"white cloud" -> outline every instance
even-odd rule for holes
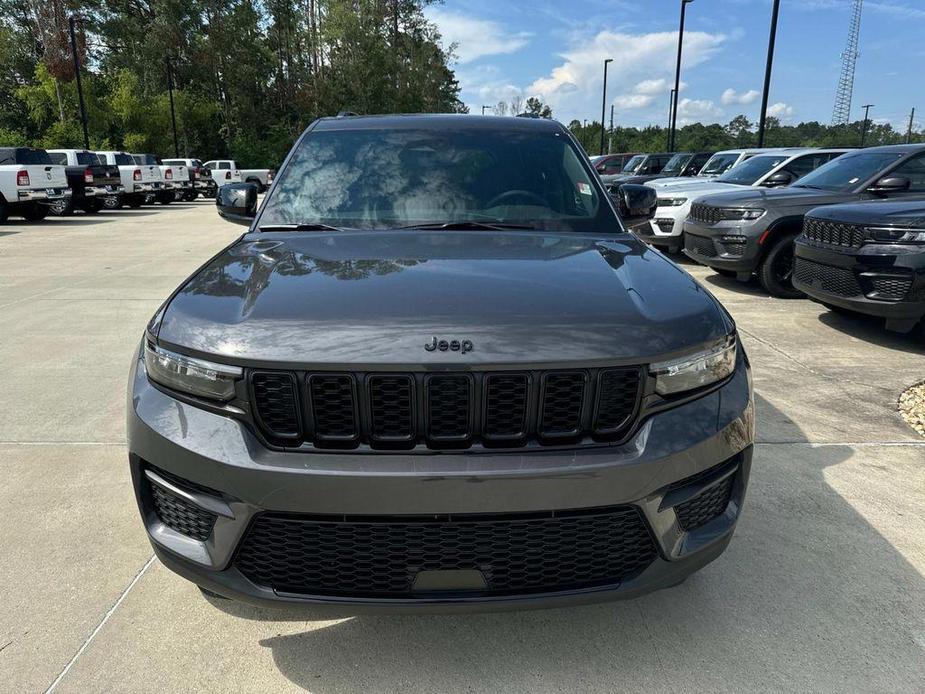
[[[722,109],[716,106],[712,100],[704,99],[693,99],[685,98],[680,100],[678,107],[678,116],[687,119],[701,119],[705,117],[717,117],[723,114]]]
[[[591,38],[577,36],[573,47],[561,54],[563,61],[547,75],[536,80],[524,89],[525,94],[540,96],[552,106],[556,118],[564,122],[577,118],[583,118],[599,109],[603,75],[603,62],[605,58],[613,58],[608,71],[608,93],[623,94],[617,99],[624,99],[628,96],[651,96],[654,104],[660,87],[667,106],[668,90],[673,82],[677,42],[677,32],[659,32],[642,34],[602,31]],[[689,70],[709,59],[721,46],[725,40],[725,35],[694,31],[687,31],[684,38],[684,69]],[[631,99],[630,104],[639,103],[639,99]]]
[[[653,95],[645,94],[629,94],[627,95],[621,95],[615,98],[612,102],[617,110],[628,110],[648,107],[652,104],[655,98]]]
[[[780,119],[792,117],[795,113],[794,108],[782,102],[779,102],[772,105],[767,108],[767,115]]]
[[[725,105],[730,105],[734,104],[747,105],[754,103],[760,96],[760,92],[754,89],[741,93],[737,93],[733,88],[727,88],[722,94],[721,99],[721,103]]]
[[[650,79],[644,80],[636,84],[633,91],[638,94],[655,95],[661,95],[669,93],[673,88],[673,79],[660,78],[658,79]],[[679,90],[683,92],[687,85],[684,81],[679,81]]]
[[[456,44],[455,51],[459,64],[465,64],[486,56],[515,53],[527,44],[530,34],[526,32],[508,33],[501,23],[488,20],[479,19],[463,14],[430,7],[424,11],[427,19],[436,24],[441,35],[444,48],[449,48],[452,44]]]

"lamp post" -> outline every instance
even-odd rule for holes
[[[610,57],[604,60],[602,100],[601,130],[600,141],[600,150],[599,154],[604,155],[605,136],[604,134],[605,128],[606,104],[607,79],[608,65],[612,60]]]
[[[166,64],[168,85],[170,109],[171,115],[173,139],[174,141],[175,157],[179,157],[179,152],[177,130],[174,105],[173,92],[173,84],[171,66],[169,56],[166,60]]]
[[[89,150],[89,143],[87,119],[82,87],[78,54],[75,36],[75,20],[72,15],[69,19],[69,33],[78,95],[80,112],[83,131],[85,149]]]
[[[867,104],[863,105],[864,111],[864,119],[862,129],[860,145],[862,147],[864,147],[869,120],[868,119],[869,109],[873,107],[873,104]]]
[[[672,139],[672,118],[675,96],[675,90],[671,88],[669,99],[669,108],[667,134],[666,151],[671,151]]]
[[[678,98],[680,83],[680,76],[682,53],[683,37],[686,9],[686,5],[694,1],[692,0],[681,0],[681,6],[679,32],[676,69],[674,89],[675,98],[673,103],[669,137],[669,151],[674,151],[676,127]]]
[[[768,47],[765,76],[758,132],[758,148],[765,146],[764,145],[767,107],[776,37],[780,0],[774,0],[773,4]]]

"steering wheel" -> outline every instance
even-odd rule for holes
[[[516,189],[504,192],[496,196],[489,201],[486,206],[488,208],[494,207],[501,204],[505,199],[518,196],[530,199],[537,202],[540,206],[547,207],[547,202],[538,195],[530,191]]]

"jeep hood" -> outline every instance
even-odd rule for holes
[[[782,188],[745,187],[738,190],[708,195],[700,198],[699,202],[717,206],[727,206],[773,208],[790,208],[795,207],[809,209],[818,205],[824,205],[857,200],[862,197],[857,193],[828,191],[817,189],[791,186]]]
[[[501,232],[351,231],[328,233],[250,233],[215,257],[183,285],[155,320],[159,320],[158,341],[166,345],[228,358],[242,364],[304,365],[477,364],[546,364],[643,361],[682,352],[725,335],[732,325],[713,297],[681,269],[631,236],[600,238],[568,233]],[[434,339],[472,341],[471,353],[428,351],[423,346]]]

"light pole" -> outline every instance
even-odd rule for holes
[[[780,0],[774,0],[773,4],[768,47],[765,76],[758,133],[758,147],[764,147],[767,106],[772,68],[773,57],[775,46]]]
[[[601,135],[600,136],[600,150],[599,154],[603,155],[604,151],[605,135],[604,137],[606,109],[606,100],[607,80],[608,64],[613,60],[610,58],[604,60],[603,84],[602,97]]]
[[[906,145],[911,143],[913,124],[915,112],[915,108],[913,107],[910,115],[909,120],[906,138]]]
[[[78,54],[75,36],[75,20],[72,15],[69,19],[69,33],[76,81],[83,132],[85,149],[89,150],[89,143],[87,119],[82,87]]]
[[[677,96],[679,92],[683,37],[686,9],[686,5],[694,1],[692,0],[681,0],[681,6],[679,32],[676,69],[674,89],[675,97],[672,108],[672,112],[669,137],[669,151],[674,151],[678,100]]]
[[[671,151],[672,147],[672,118],[675,96],[675,89],[670,90],[669,104],[668,125],[667,129],[668,135],[668,139],[666,145],[666,151]]]
[[[861,136],[860,146],[863,147],[865,142],[868,125],[869,120],[868,119],[869,109],[873,107],[873,104],[867,104],[862,106],[865,112],[864,117]]]
[[[166,63],[168,86],[173,138],[174,141],[175,157],[179,158],[179,152],[176,121],[174,108],[173,89],[173,84],[171,66],[169,58],[166,58]]]
[[[615,109],[613,104],[611,104],[610,115],[610,122],[608,134],[607,147],[607,153],[609,154],[612,150],[612,144],[614,124],[614,113]]]

